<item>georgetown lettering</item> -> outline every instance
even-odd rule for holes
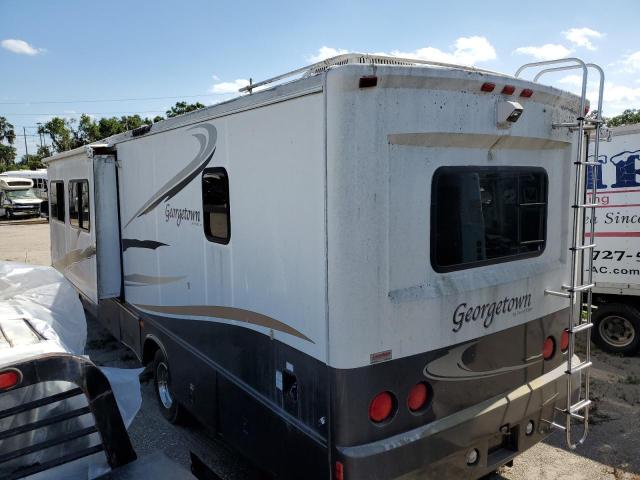
[[[531,307],[531,294],[526,294],[518,297],[506,297],[502,300],[482,305],[470,306],[466,303],[461,303],[455,310],[453,316],[453,332],[458,332],[462,327],[464,323],[481,321],[486,329],[489,327],[497,316],[507,313],[520,311]]]
[[[192,210],[185,208],[176,208],[172,207],[168,203],[165,208],[165,221],[168,222],[174,218],[178,227],[184,221],[189,221],[193,223],[200,223],[200,211]]]

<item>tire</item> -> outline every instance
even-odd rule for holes
[[[630,305],[622,303],[611,303],[609,304],[601,304],[593,313],[593,321],[594,325],[592,337],[595,344],[605,351],[611,353],[626,355],[632,355],[637,352],[640,347],[640,311],[634,307]]]
[[[171,390],[171,374],[168,361],[162,350],[159,348],[155,354],[153,364],[154,386],[157,402],[163,416],[172,424],[177,424],[181,422],[183,418],[183,414],[182,409]]]

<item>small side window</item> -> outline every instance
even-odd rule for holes
[[[230,216],[229,193],[229,185],[227,171],[223,168],[209,168],[204,170],[202,177],[202,190],[203,212],[204,216],[203,221],[204,232],[207,239],[212,242],[224,244],[228,244],[230,240]]]
[[[50,208],[50,217],[64,223],[65,221],[65,208],[64,187],[64,183],[61,181],[51,181],[50,202],[49,200]]]
[[[90,231],[90,207],[89,186],[87,180],[73,180],[69,182],[69,215],[70,225],[86,231]]]

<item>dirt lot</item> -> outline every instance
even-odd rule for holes
[[[545,442],[536,446],[516,459],[512,468],[505,468],[490,478],[519,480],[538,479],[631,479],[640,480],[640,357],[625,358],[608,355],[594,348],[594,367],[592,371],[592,397],[595,403],[592,413],[591,432],[586,445],[571,453],[563,447],[563,435],[557,432]],[[189,465],[189,451],[193,450],[224,479],[255,479],[257,473],[246,460],[210,436],[205,429],[195,424],[178,427],[167,424],[156,407],[152,381],[142,379],[143,406],[130,429],[135,449],[141,455],[160,450],[184,465]],[[50,264],[48,224],[39,220],[10,222],[0,221],[0,260],[24,261],[46,265]],[[117,342],[92,319],[88,319],[89,333],[86,353],[98,364],[131,368],[139,366],[135,356]]]

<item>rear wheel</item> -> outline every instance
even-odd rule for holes
[[[607,352],[628,355],[634,354],[640,348],[640,312],[634,307],[630,305],[622,303],[600,304],[598,309],[594,310],[593,317],[594,326],[593,333],[593,340],[598,346]]]
[[[171,423],[179,423],[183,417],[181,408],[171,390],[171,374],[168,361],[162,350],[158,349],[154,357],[153,369],[154,375],[154,383],[156,396],[160,410],[164,417]]]

